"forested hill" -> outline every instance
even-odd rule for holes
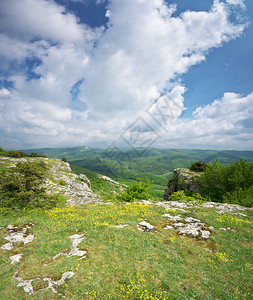
[[[26,153],[30,153],[35,152],[43,154],[51,158],[60,158],[64,157],[72,163],[85,168],[108,175],[116,175],[113,177],[118,177],[120,168],[126,169],[127,173],[138,172],[151,173],[154,175],[161,175],[172,171],[176,168],[189,166],[193,161],[202,161],[207,163],[219,158],[222,164],[228,164],[233,161],[237,161],[241,158],[248,160],[253,160],[253,151],[236,151],[232,150],[224,151],[207,150],[185,149],[162,149],[154,148],[144,149],[140,148],[134,149],[110,149],[92,148],[85,146],[79,146],[81,147],[63,148],[46,148],[25,150]],[[121,170],[120,174],[124,176],[124,170]]]

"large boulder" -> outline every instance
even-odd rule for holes
[[[197,178],[203,174],[202,172],[194,172],[187,168],[179,168],[174,170],[174,175],[168,182],[167,188],[165,191],[164,196],[163,196],[165,200],[170,200],[170,196],[175,192],[181,190],[193,192],[198,192],[198,187]]]

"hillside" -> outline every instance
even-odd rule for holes
[[[89,181],[84,174],[77,175],[71,171],[69,164],[58,159],[38,158],[17,158],[0,157],[0,166],[2,170],[10,169],[19,162],[45,162],[48,168],[45,184],[48,192],[61,195],[60,200],[56,207],[50,209],[26,208],[14,209],[0,206],[0,291],[2,299],[97,299],[250,299],[253,291],[251,278],[253,262],[252,247],[253,209],[231,204],[197,201],[192,202],[166,201],[160,202],[151,200],[128,203],[105,201],[91,190]],[[113,180],[87,170],[87,174],[94,182],[100,178],[105,184],[97,184],[96,188],[99,193],[109,183],[108,189],[112,188],[111,193],[119,184]],[[84,169],[76,167],[77,174]]]
[[[62,148],[48,148],[24,150],[28,153],[37,152],[53,158],[60,158],[65,157],[70,163],[74,171],[78,166],[80,171],[82,167],[85,174],[87,169],[96,173],[103,174],[125,184],[129,185],[131,181],[139,177],[142,178],[146,177],[153,181],[153,185],[150,189],[152,197],[159,199],[163,194],[168,182],[168,179],[172,177],[174,169],[188,167],[194,162],[199,160],[207,163],[219,158],[222,164],[228,164],[233,161],[237,161],[241,158],[252,161],[253,159],[253,151],[225,151],[203,150],[162,149],[152,148],[147,149],[143,152],[143,148],[131,149],[118,149],[108,150],[83,146],[84,147]],[[86,174],[90,180],[89,174]],[[93,173],[92,178],[95,178]]]
[[[117,177],[129,179],[135,179],[136,175],[144,174],[157,175],[161,176],[166,173],[171,172],[176,168],[189,166],[192,162],[200,160],[207,163],[219,158],[222,164],[228,164],[233,161],[237,161],[241,158],[248,160],[253,160],[253,151],[220,151],[208,150],[166,149],[148,148],[143,152],[144,149],[140,148],[134,149],[113,149],[109,150],[98,148],[92,148],[85,146],[81,147],[63,148],[48,148],[24,150],[27,153],[37,152],[52,158],[60,158],[64,157],[73,164],[89,169],[89,170],[102,173],[106,175],[113,175]]]

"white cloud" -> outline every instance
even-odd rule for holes
[[[10,92],[5,88],[4,88],[0,90],[0,97],[5,97],[10,95]]]
[[[227,3],[231,5],[239,6],[244,9],[246,8],[244,1],[245,0],[226,0]]]
[[[169,132],[163,135],[164,141],[163,146],[171,147],[171,146],[176,144],[182,147],[196,148],[200,148],[204,149],[208,148],[217,149],[248,149],[253,147],[253,123],[252,119],[253,111],[253,93],[250,94],[244,97],[235,93],[225,93],[221,99],[214,101],[210,104],[196,109],[193,114],[193,119],[179,119],[176,124],[171,124]]]
[[[61,146],[97,143],[106,143],[118,137],[127,126],[164,90],[171,91],[171,95],[183,109],[183,95],[186,89],[178,82],[174,82],[176,77],[188,71],[190,67],[204,61],[209,50],[239,36],[245,27],[241,24],[232,24],[229,20],[230,6],[216,0],[209,12],[199,12],[187,11],[176,17],[172,17],[177,7],[173,4],[169,6],[162,0],[110,0],[107,15],[109,19],[108,29],[100,28],[92,28],[80,23],[77,17],[52,0],[2,0],[0,4],[1,13],[0,28],[0,62],[4,71],[8,70],[9,74],[6,79],[13,82],[15,88],[0,90],[0,129],[3,136],[0,140],[7,146],[19,148],[26,147]],[[205,128],[217,128],[233,132],[232,123],[217,121],[216,102],[209,107],[196,109],[193,120],[189,121],[188,135],[191,127],[195,137],[205,139]],[[32,69],[38,78],[27,78],[25,61],[31,58],[40,59],[40,64]],[[74,84],[81,81],[80,86],[81,93],[73,98],[70,91]],[[175,126],[175,136],[179,138],[178,130],[183,130],[184,123],[180,123]],[[204,121],[206,115],[214,111],[216,123],[212,123],[211,115]],[[234,5],[236,0],[226,0]],[[179,116],[181,111],[174,115]],[[13,66],[17,66],[17,71]],[[173,139],[178,143],[178,139]]]
[[[84,26],[80,26],[78,23],[78,19],[72,14],[66,12],[63,6],[58,5],[53,1],[39,0],[33,1],[35,0],[1,0],[0,9],[1,7],[1,14],[0,25],[1,31],[5,31],[16,36],[29,39],[33,37],[39,37],[43,39],[49,39],[55,42],[57,41],[72,42],[79,41],[83,38],[84,32]]]
[[[160,91],[166,87],[171,87],[170,82],[179,74],[185,73],[190,67],[203,61],[209,49],[220,46],[225,42],[240,35],[243,30],[243,25],[234,25],[229,22],[229,9],[225,4],[215,1],[212,9],[208,12],[197,12],[187,11],[179,17],[172,17],[176,5],[168,6],[161,0],[138,1],[134,0],[122,0],[120,1],[111,1],[109,29],[105,33],[95,49],[91,62],[91,67],[86,74],[82,90],[82,95],[88,103],[92,111],[96,111],[101,119],[101,114],[113,116],[124,110],[140,109],[147,104],[150,98],[150,88]]]

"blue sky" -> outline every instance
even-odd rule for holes
[[[2,15],[0,22],[0,138],[2,147],[18,149],[42,147],[55,147],[84,145],[108,147],[112,144],[117,147],[126,146],[215,149],[253,149],[253,124],[252,120],[253,106],[252,68],[253,62],[253,2],[249,0],[186,0],[110,0],[2,0],[0,4]]]

